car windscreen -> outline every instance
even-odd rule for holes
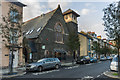
[[[101,58],[104,58],[104,56],[101,56]]]
[[[37,62],[41,62],[46,60],[44,59],[40,59],[42,60],[38,60]]]
[[[85,56],[85,59],[90,59],[89,56]]]
[[[112,61],[114,62],[118,62],[118,57],[114,57]],[[120,63],[120,58],[119,61]]]

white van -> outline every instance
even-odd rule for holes
[[[110,70],[114,71],[118,71],[118,55],[115,55],[112,60],[110,67]]]

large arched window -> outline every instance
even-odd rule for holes
[[[63,43],[63,33],[64,31],[61,23],[56,23],[55,28],[55,41],[58,42]]]

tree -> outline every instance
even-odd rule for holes
[[[96,41],[93,42],[92,50],[96,50],[95,51],[97,54],[100,59],[101,48],[100,47],[100,43],[99,43]]]
[[[104,54],[106,58],[106,53],[107,54],[111,54],[111,50],[113,49],[111,49],[106,46],[105,46],[101,48],[102,54]]]
[[[10,59],[9,64],[9,70],[10,72],[8,73],[12,73],[13,71],[13,66],[12,68],[13,64],[13,56],[14,58],[13,53],[14,49],[16,46],[23,45],[20,43],[18,43],[18,39],[21,37],[22,33],[21,29],[22,25],[22,18],[21,13],[19,13],[17,9],[11,4],[10,6],[9,4],[9,11],[7,16],[2,16],[3,23],[0,24],[1,30],[2,30],[2,34],[1,34],[3,39],[6,41],[6,45],[5,43],[6,47],[8,44],[10,46],[11,54],[9,56],[9,61]]]
[[[80,43],[79,38],[77,33],[69,33],[68,39],[68,43],[67,44],[69,48],[73,54],[73,58],[75,59],[75,51],[79,49],[80,45]]]
[[[105,29],[105,30],[107,33],[105,34],[109,37],[108,38],[113,40],[116,41],[116,47],[118,50],[118,60],[119,58],[120,41],[120,2],[115,2],[117,3],[112,3],[108,5],[108,7],[103,9],[104,14],[103,18]],[[119,65],[118,70],[119,76],[120,74],[120,64],[118,61],[118,67]]]

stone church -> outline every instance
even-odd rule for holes
[[[45,57],[56,57],[60,59],[61,60],[67,60],[73,57],[72,56],[69,52],[70,51],[67,45],[68,41],[68,37],[70,32],[78,32],[77,19],[80,15],[78,14],[74,11],[70,9],[69,9],[63,13],[60,7],[60,5],[57,5],[59,6],[55,9],[45,14],[43,14],[39,16],[25,22],[23,28],[24,39],[23,42],[24,49],[23,52],[25,56],[26,62],[35,61]]]

